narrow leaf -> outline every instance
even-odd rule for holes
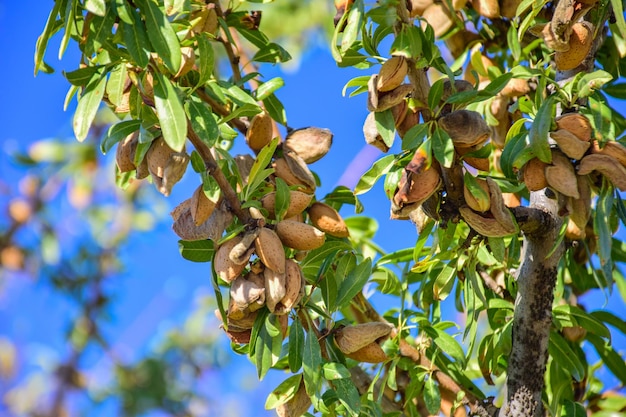
[[[288,356],[289,368],[292,373],[297,372],[301,368],[302,364],[304,349],[304,339],[305,337],[303,327],[300,321],[296,319],[291,324],[289,332],[289,352]]]
[[[151,0],[137,0],[137,3],[142,11],[145,19],[148,36],[154,50],[163,61],[165,65],[172,74],[176,73],[180,67],[181,63],[181,54],[179,41],[175,32],[166,16],[158,5]]]
[[[154,72],[154,91],[156,112],[164,139],[168,146],[177,152],[181,152],[185,145],[187,132],[187,118],[181,102],[172,83],[168,79],[158,72]]]
[[[136,65],[142,68],[146,68],[149,62],[149,52],[152,48],[143,21],[136,10],[129,10],[129,17],[133,20],[133,24],[129,24],[124,21],[120,22],[120,26],[125,45],[132,60]]]
[[[193,95],[185,104],[185,108],[193,129],[195,132],[208,147],[213,147],[219,138],[219,130],[216,118],[215,117],[208,106]]]
[[[187,260],[194,262],[210,262],[213,256],[214,250],[214,246],[211,240],[188,241],[180,240],[178,242],[180,255]]]
[[[102,76],[91,81],[87,86],[80,97],[73,120],[73,126],[75,135],[78,141],[80,142],[84,141],[88,134],[90,128],[92,124],[104,95],[106,83],[106,76],[102,74]]]
[[[548,140],[548,135],[553,118],[553,112],[555,107],[554,98],[556,96],[550,95],[543,103],[537,112],[529,132],[530,147],[536,157],[538,157],[542,162],[551,163],[551,157],[550,146]]]
[[[315,397],[321,386],[321,369],[322,361],[320,345],[314,332],[311,331],[307,333],[304,344],[303,367],[304,381],[307,394],[311,397]]]
[[[370,190],[380,178],[388,172],[393,167],[395,160],[395,155],[387,155],[377,161],[364,173],[355,187],[354,192],[355,195],[363,194]]]
[[[123,121],[111,126],[108,130],[106,135],[103,139],[100,146],[101,148],[101,152],[105,154],[117,143],[139,129],[141,126],[141,121],[137,120],[126,120],[128,121]]]
[[[372,265],[371,259],[367,258],[359,264],[357,266],[341,283],[339,289],[337,299],[337,304],[338,308],[341,308],[348,304],[362,289],[369,279],[370,275],[371,275]]]

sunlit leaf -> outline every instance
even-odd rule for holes
[[[178,243],[179,247],[179,251],[183,258],[193,262],[208,262],[212,259],[214,251],[214,243],[210,240],[189,241],[179,240]]]
[[[73,126],[75,135],[78,141],[81,142],[85,140],[88,134],[105,92],[106,80],[106,76],[99,76],[92,80],[87,86],[80,97],[73,119]]]
[[[159,6],[151,0],[138,0],[136,1],[144,15],[148,36],[154,50],[163,61],[168,70],[173,74],[177,73],[181,64],[181,52],[179,42],[175,32],[166,16]]]
[[[338,290],[337,303],[338,308],[341,308],[348,304],[362,289],[369,279],[372,269],[372,264],[371,259],[367,258],[356,266],[350,273],[341,283]]]
[[[265,403],[265,410],[273,409],[285,403],[294,397],[300,386],[302,379],[302,374],[297,374],[291,376],[279,384],[268,396]]]
[[[177,152],[181,152],[185,145],[187,134],[187,118],[180,99],[171,81],[158,72],[154,72],[154,90],[155,106],[156,112],[164,139],[168,146]]]

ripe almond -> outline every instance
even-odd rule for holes
[[[381,67],[377,81],[377,87],[378,91],[383,92],[391,91],[402,84],[407,74],[408,68],[406,60],[403,56],[393,56],[385,62]]]
[[[616,141],[609,141],[604,144],[604,146],[600,149],[596,141],[593,144],[592,153],[597,153],[601,154],[608,155],[616,159],[621,165],[626,166],[626,148],[620,143]]]
[[[177,73],[174,76],[175,78],[183,76],[191,70],[195,64],[195,53],[193,47],[181,47],[181,63]]]
[[[426,21],[434,30],[435,37],[438,38],[442,37],[453,25],[452,15],[445,4],[446,3],[433,3],[425,9],[422,15],[424,19],[422,22],[422,29],[426,29]]]
[[[257,153],[272,140],[273,134],[272,118],[267,113],[263,112],[255,115],[252,119],[246,134],[246,141],[249,147],[256,153]]]
[[[283,217],[287,219],[303,212],[305,208],[309,205],[314,195],[298,191],[292,190],[290,193],[289,206]],[[261,200],[262,205],[268,212],[270,220],[275,218],[275,205],[276,193],[272,192],[265,195]]]
[[[452,140],[455,146],[467,147],[479,145],[485,142],[491,133],[491,130],[483,118],[478,112],[467,110],[456,110],[439,119],[438,123],[441,128],[446,131]]]
[[[478,178],[474,178],[476,185],[482,190],[482,194],[477,190],[473,191],[468,187],[467,180],[464,183],[464,194],[465,200],[468,206],[474,210],[478,212],[485,212],[489,210],[491,205],[489,196],[490,194],[489,187],[485,179]],[[470,176],[467,173],[466,176]]]
[[[369,322],[351,326],[341,327],[335,334],[335,342],[338,348],[345,354],[349,354],[355,352],[371,343],[384,341],[390,334],[393,326],[387,323],[379,322]]]
[[[291,248],[299,250],[312,250],[322,246],[325,240],[325,233],[321,231],[313,226],[300,222],[289,220],[284,220],[276,224],[276,233],[283,244]]]
[[[301,268],[298,263],[290,259],[286,260],[285,273],[285,294],[277,305],[276,305],[274,313],[279,315],[286,314],[298,303],[304,294],[304,289],[305,283]]]
[[[481,15],[490,19],[494,19],[500,17],[500,8],[498,0],[472,0],[472,7]]]
[[[349,236],[349,231],[344,221],[340,215],[335,209],[328,205],[320,202],[314,202],[308,210],[309,217],[314,226],[320,230],[332,236],[343,238]]]
[[[468,225],[481,235],[489,237],[505,237],[517,233],[517,229],[510,229],[500,223],[494,218],[485,217],[480,214],[475,212],[467,206],[459,207],[459,212]]]
[[[593,41],[593,26],[587,22],[578,22],[573,25],[569,41],[569,49],[566,51],[557,51],[554,58],[557,69],[561,71],[571,70],[579,66],[586,57],[591,49]]]
[[[210,217],[214,210],[216,206],[216,202],[209,199],[206,195],[203,190],[203,186],[199,185],[195,191],[191,199],[191,205],[190,207],[192,219],[193,219],[196,226],[198,226],[205,222]]]
[[[270,312],[274,313],[277,306],[286,294],[286,286],[285,284],[286,276],[284,272],[278,272],[266,267],[264,271],[265,293],[265,302],[267,307]]]
[[[304,379],[301,380],[300,385],[293,398],[284,403],[280,405],[276,408],[276,412],[279,417],[301,417],[308,410],[311,405],[311,400],[308,394],[307,394],[304,382]]]
[[[564,195],[578,199],[580,196],[578,189],[578,185],[575,171],[571,162],[564,154],[556,150],[552,150],[552,165],[548,165],[545,169],[545,175],[548,185],[555,190]]]
[[[280,239],[276,232],[263,226],[255,240],[255,247],[257,256],[265,266],[279,273],[285,273],[285,253]]]
[[[522,96],[530,92],[530,87],[528,81],[523,79],[516,78],[512,78],[507,84],[501,92],[501,94],[507,97],[517,97]]]
[[[592,129],[591,125],[587,117],[579,113],[566,113],[556,118],[555,121],[558,129],[564,129],[575,135],[579,140],[588,142],[591,141]]]
[[[563,153],[569,157],[576,160],[580,160],[590,147],[590,142],[581,140],[575,135],[569,131],[564,129],[560,129],[550,133],[550,137],[555,141]]]
[[[345,355],[352,359],[360,362],[371,363],[380,363],[385,362],[388,358],[384,351],[382,349],[379,344],[375,343],[371,343],[356,351]]]
[[[603,175],[616,187],[621,191],[626,191],[626,168],[620,164],[618,160],[606,154],[592,154],[586,156],[581,160],[578,171],[578,175],[585,175],[590,173],[595,170]]]
[[[548,186],[545,175],[545,168],[549,165],[535,157],[526,163],[523,168],[523,180],[526,186],[529,191],[537,191],[542,189]]]
[[[138,141],[139,132],[135,131],[124,139],[117,145],[116,154],[116,163],[119,171],[123,173],[132,171],[136,169],[136,166],[134,162],[135,152],[137,147]]]
[[[506,205],[505,205],[503,196],[499,186],[497,184],[490,176],[485,179],[489,189],[490,205],[490,212],[496,220],[508,230],[513,230],[517,231],[518,227],[513,215]]]
[[[219,246],[216,252],[213,263],[213,267],[219,278],[228,283],[232,282],[237,277],[242,273],[247,263],[238,264],[233,262],[230,258],[230,251],[243,239],[239,236],[236,236],[225,242]]]
[[[313,127],[304,128],[290,131],[285,140],[285,146],[292,150],[302,158],[306,164],[310,164],[317,161],[327,154],[332,144],[333,133],[328,129]]]

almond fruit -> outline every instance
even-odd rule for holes
[[[286,277],[284,272],[278,272],[266,267],[263,273],[264,274],[265,288],[265,299],[267,308],[271,313],[275,312],[277,306],[286,294]]]
[[[610,156],[617,160],[621,165],[626,166],[626,148],[620,143],[616,141],[610,141],[606,142],[602,148],[600,149],[597,142],[593,142],[592,153],[597,153]]]
[[[328,205],[320,202],[314,202],[308,210],[309,217],[313,225],[322,231],[332,236],[343,238],[349,236],[349,231],[344,221],[340,215],[335,209]]]
[[[464,182],[464,194],[465,200],[468,206],[474,210],[478,212],[485,212],[489,210],[491,205],[490,196],[489,187],[486,180],[479,178],[475,178],[474,180],[477,186],[482,189],[482,193],[473,192],[468,188],[467,181]]]
[[[527,162],[523,167],[522,174],[523,172],[523,180],[526,186],[529,191],[538,191],[548,186],[545,175],[545,168],[549,165],[535,157]]]
[[[301,268],[295,261],[289,259],[286,261],[285,274],[285,294],[278,304],[276,305],[274,313],[279,315],[286,314],[298,303],[304,294],[304,289],[305,283]]]
[[[203,186],[199,185],[194,192],[191,199],[190,208],[192,218],[196,226],[198,226],[208,220],[215,208],[217,203],[209,199],[206,195],[203,190]]]
[[[580,141],[590,142],[592,135],[592,127],[587,117],[579,113],[566,113],[556,118],[555,121],[558,129],[564,129],[575,135]]]
[[[257,153],[271,141],[273,136],[273,124],[271,116],[264,112],[262,112],[255,115],[252,119],[246,133],[246,142],[251,149],[256,153]]]
[[[218,247],[216,251],[213,263],[213,267],[219,278],[228,283],[232,282],[237,277],[242,273],[245,267],[245,263],[239,264],[233,262],[230,258],[230,251],[242,240],[241,236],[236,236],[225,242]]]
[[[487,237],[504,237],[509,236],[518,232],[517,229],[510,229],[500,223],[494,218],[485,217],[480,214],[475,212],[467,206],[464,206],[458,209],[462,217],[470,227],[480,234]]]
[[[578,175],[585,175],[590,173],[593,171],[597,171],[603,175],[616,187],[621,191],[626,191],[626,168],[617,161],[617,159],[605,154],[592,154],[586,156],[581,160],[578,171]]]
[[[573,165],[570,161],[564,154],[557,150],[552,150],[552,164],[547,166],[544,171],[547,183],[553,189],[566,196],[576,198],[580,198],[576,175]]]
[[[590,142],[580,140],[576,135],[565,129],[560,129],[550,133],[550,137],[556,142],[562,152],[570,158],[577,160],[581,159],[590,147]]]
[[[276,224],[276,233],[284,245],[297,250],[312,250],[322,246],[325,240],[325,233],[321,231],[313,226],[304,223],[288,220],[284,220]]]
[[[304,128],[290,131],[285,140],[285,146],[292,150],[302,158],[306,164],[310,164],[315,162],[327,154],[332,144],[333,133],[328,129],[313,127]]]
[[[349,354],[355,352],[372,343],[380,343],[390,336],[393,326],[389,324],[381,322],[369,322],[350,326],[346,326],[341,328],[335,332],[335,342],[338,348],[345,354]]]
[[[284,218],[289,218],[301,213],[308,207],[314,195],[298,191],[292,191],[290,193],[288,208],[284,215]],[[262,207],[267,210],[270,219],[275,219],[275,205],[276,193],[272,192],[265,195],[261,200]]]
[[[120,172],[123,173],[132,171],[136,169],[136,166],[134,162],[135,154],[138,142],[139,131],[135,131],[120,142],[118,143],[116,151],[116,164]]]
[[[402,84],[407,74],[408,68],[406,59],[402,56],[393,56],[385,62],[381,67],[377,81],[377,90],[381,92],[385,92],[393,90]]]
[[[285,273],[285,253],[280,239],[276,232],[266,227],[262,227],[258,235],[255,240],[255,247],[257,256],[265,266],[279,273]]]
[[[455,146],[467,147],[479,145],[485,142],[489,137],[491,130],[483,118],[478,112],[467,110],[456,110],[439,119],[438,123],[441,128],[448,133]]]
[[[572,31],[569,38],[569,49],[565,51],[557,51],[554,58],[556,67],[558,70],[563,71],[571,70],[579,66],[587,56],[591,48],[593,41],[593,25],[587,22],[577,22],[572,27]]]

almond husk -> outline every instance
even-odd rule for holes
[[[444,2],[439,3],[433,3],[425,9],[421,17],[425,18],[421,22],[422,29],[426,30],[426,23],[428,23],[433,29],[436,38],[440,38],[452,28],[453,24],[453,20],[451,12],[449,11]]]
[[[271,117],[267,112],[262,112],[255,115],[252,119],[246,133],[246,142],[251,149],[256,153],[257,153],[271,141],[273,136],[273,122]]]
[[[497,184],[491,177],[487,177],[486,180],[489,190],[490,202],[490,211],[494,218],[507,230],[512,230],[516,232],[519,230],[513,215],[506,205],[505,205],[503,196],[499,186]]]
[[[491,130],[483,118],[478,112],[467,110],[458,110],[452,112],[441,118],[438,122],[439,126],[449,134],[455,146],[467,147],[480,145],[485,142],[489,137]]]
[[[296,153],[286,148],[283,148],[283,157],[292,175],[298,179],[299,183],[305,186],[304,191],[310,190],[314,192],[316,185],[315,178],[304,160]]]
[[[265,299],[267,308],[271,313],[275,312],[277,306],[286,294],[286,276],[284,272],[278,272],[266,267],[263,271],[265,283]]]
[[[415,109],[410,109],[407,105],[407,110],[405,115],[401,122],[396,125],[396,129],[399,136],[403,138],[408,131],[419,123],[420,116],[420,112]],[[381,138],[379,134],[377,139],[378,139],[386,150],[380,149],[384,151],[382,152],[387,152],[389,148],[384,143]],[[374,124],[374,130],[376,129],[375,124],[375,120],[373,120]],[[375,133],[378,134],[378,132]]]
[[[187,199],[180,204],[172,211],[171,215],[174,221],[173,230],[182,240],[191,241],[211,239],[215,242],[219,240],[227,227],[233,222],[233,215],[223,202],[220,202],[209,218],[204,222],[197,226],[191,214],[191,199]]]
[[[410,84],[402,84],[394,89],[384,93],[381,92],[378,97],[378,104],[373,110],[377,112],[381,112],[391,108],[395,106],[405,100],[408,95],[413,91],[413,86]]]
[[[346,356],[352,359],[360,362],[369,363],[380,363],[384,362],[389,359],[378,343],[375,343],[371,343],[352,353],[346,354]]]
[[[500,17],[500,8],[499,4],[497,0],[472,0],[472,7],[481,15],[490,19],[494,19]]]
[[[402,56],[393,56],[385,62],[381,67],[377,81],[377,90],[380,92],[387,92],[396,88],[402,84],[407,74],[408,69],[407,60]]]
[[[254,229],[246,231],[243,235],[241,239],[231,250],[229,254],[229,257],[231,261],[237,264],[247,264],[251,256],[255,251],[253,244],[260,233],[261,228],[254,228]]]
[[[410,15],[411,17],[422,16],[427,7],[428,7],[434,3],[434,0],[411,0],[408,2],[410,5]]]
[[[618,160],[609,155],[603,154],[591,154],[584,157],[581,161],[578,170],[578,175],[584,175],[589,174],[593,171],[597,171],[603,175],[616,187],[621,191],[626,191],[626,168],[620,164]]]
[[[434,162],[430,167],[416,173],[405,169],[402,174],[397,190],[393,198],[394,203],[400,208],[413,203],[421,204],[436,192],[440,188],[442,181],[437,165]]]
[[[295,186],[301,191],[306,193],[313,194],[315,189],[312,189],[303,183],[291,170],[285,158],[276,158],[272,165],[275,175],[283,180],[287,185],[291,186]]]
[[[232,261],[230,255],[231,250],[242,240],[242,236],[236,236],[231,239],[221,244],[216,251],[213,263],[214,270],[219,278],[228,283],[232,282],[234,280],[242,273],[245,268],[246,264],[244,263],[239,264]]]
[[[550,137],[556,142],[562,152],[570,158],[580,161],[590,147],[590,142],[581,140],[575,135],[569,131],[564,129],[560,129],[550,133]]]
[[[481,158],[464,156],[463,161],[472,167],[478,170],[488,172],[490,169],[490,163],[489,158]]]
[[[228,316],[235,319],[238,317],[234,313],[242,314],[238,318],[243,318],[246,310],[251,311],[256,311],[265,304],[265,289],[264,282],[259,283],[256,281],[249,280],[245,277],[240,275],[232,282],[229,290],[230,298]]]
[[[478,199],[469,189],[465,183],[464,186],[464,197],[467,205],[475,211],[480,212],[485,212],[489,210],[491,206],[490,198],[484,199]],[[486,194],[488,197],[490,194],[489,187],[486,180],[479,178],[475,178],[476,181],[479,186]]]
[[[487,217],[475,212],[467,206],[459,207],[459,211],[462,217],[470,227],[480,234],[487,237],[504,237],[509,236],[518,232],[518,229],[510,229],[500,223],[494,218]]]
[[[565,155],[559,151],[553,149],[552,154],[552,164],[547,166],[544,171],[547,183],[553,189],[566,196],[576,198],[580,198],[576,175],[573,165]]]
[[[279,417],[300,417],[308,410],[311,405],[311,400],[309,396],[306,391],[305,384],[304,385],[304,378],[301,382],[298,390],[295,394],[293,398],[275,408],[276,412]]]
[[[592,153],[596,153],[610,156],[618,161],[621,165],[626,166],[626,148],[620,143],[616,141],[607,141],[601,149],[599,148],[598,143],[594,141],[592,145]]]
[[[196,226],[198,226],[207,221],[213,212],[216,206],[216,202],[209,199],[206,195],[203,190],[203,186],[199,185],[194,192],[192,196],[191,201],[190,209],[192,218]]]
[[[286,138],[284,146],[292,150],[303,159],[306,164],[310,164],[316,162],[328,153],[332,144],[333,133],[328,129],[313,127],[304,128],[290,131]]]
[[[566,51],[557,51],[554,58],[557,69],[561,71],[571,70],[579,66],[590,52],[593,41],[593,25],[587,22],[577,22],[572,27],[572,31],[569,40],[569,49]]]
[[[255,247],[257,256],[265,266],[279,273],[285,273],[285,254],[281,240],[276,232],[266,227],[262,227],[258,235],[255,240]]]
[[[301,213],[308,207],[314,195],[298,191],[291,190],[290,193],[289,205],[283,217],[288,218],[292,217]],[[267,194],[261,199],[262,207],[268,211],[268,215],[270,219],[275,219],[275,205],[276,193],[272,192]]]
[[[276,233],[284,245],[297,250],[312,250],[320,247],[324,244],[325,238],[325,233],[321,231],[314,226],[299,222],[290,220],[283,220],[276,224]]]
[[[120,172],[123,173],[132,171],[136,169],[136,166],[134,162],[135,154],[138,142],[139,131],[135,131],[120,142],[118,143],[116,151],[116,164]]]
[[[535,157],[528,161],[524,166],[522,171],[523,175],[523,180],[526,186],[529,191],[538,191],[548,186],[545,175],[545,168],[549,165]]]
[[[578,175],[577,181],[580,198],[576,199],[570,198],[567,205],[567,209],[569,213],[569,218],[579,229],[582,233],[583,239],[585,236],[585,229],[591,214],[591,189],[588,176],[584,175]]]
[[[516,78],[512,78],[507,84],[501,92],[502,95],[508,97],[519,97],[527,94],[531,91],[530,86],[527,80],[523,79]]]
[[[516,14],[517,9],[519,5],[523,0],[500,0],[500,12],[501,16],[511,20]]]
[[[338,348],[345,354],[350,354],[355,352],[374,342],[380,343],[388,338],[393,328],[391,324],[380,322],[369,322],[350,326],[343,327],[336,331],[335,336],[335,342]]]
[[[305,280],[300,265],[293,260],[289,259],[286,261],[285,276],[285,294],[278,304],[276,305],[274,313],[278,315],[287,314],[300,300],[304,294]]]
[[[179,68],[177,72],[174,76],[176,78],[181,77],[185,75],[194,67],[195,63],[195,52],[193,47],[180,47],[181,55],[181,63]]]
[[[309,217],[313,225],[322,231],[332,236],[342,238],[349,236],[349,231],[343,219],[337,211],[332,207],[324,203],[318,202],[314,202],[308,210]]]
[[[587,117],[579,113],[566,113],[556,118],[555,121],[558,129],[564,129],[575,135],[579,140],[589,142],[591,141],[592,133],[592,128],[590,122]]]
[[[376,127],[375,114],[372,110],[368,115],[364,123],[363,130],[364,136],[367,144],[371,145],[377,148],[383,152],[388,152],[389,148],[384,142]]]

